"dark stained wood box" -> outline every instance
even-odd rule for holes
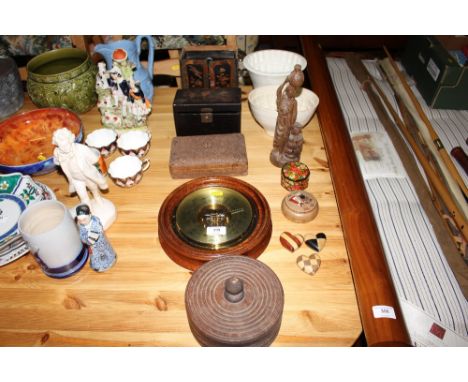
[[[183,88],[215,88],[238,87],[238,71],[236,51],[225,48],[227,47],[206,46],[204,47],[198,46],[185,47],[181,55],[180,62],[182,85]]]
[[[173,104],[173,112],[177,136],[198,135],[233,133],[240,133],[241,129],[241,88],[204,89],[194,88],[192,89],[178,89]]]
[[[248,163],[244,137],[242,134],[236,133],[234,134],[218,134],[199,136],[192,136],[176,137],[172,140],[169,164],[169,168],[171,177],[176,179],[183,178],[194,178],[204,176],[231,175],[247,175],[248,171]]]

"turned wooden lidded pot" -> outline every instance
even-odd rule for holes
[[[294,222],[299,223],[304,223],[308,222],[312,220],[317,216],[319,211],[319,207],[318,203],[316,199],[312,194],[305,191],[294,191],[289,194],[283,199],[281,208],[283,213],[286,218]]]
[[[203,346],[269,346],[276,338],[280,329],[284,304],[284,292],[280,281],[276,275],[268,266],[257,260],[241,256],[226,256],[206,263],[195,271],[188,284],[185,293],[185,302],[188,319],[191,330],[198,342]]]

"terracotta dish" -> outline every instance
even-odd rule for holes
[[[16,115],[0,123],[0,172],[6,173],[19,172],[26,174],[41,174],[50,172],[56,169],[52,158],[54,147],[52,143],[52,136],[54,131],[62,127],[68,128],[75,134],[77,142],[81,141],[83,134],[83,128],[80,118],[74,113],[66,109],[56,108],[44,108]]]

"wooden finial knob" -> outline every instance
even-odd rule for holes
[[[236,277],[231,277],[225,281],[225,290],[224,294],[226,299],[231,302],[234,303],[238,302],[242,300],[244,296],[244,290],[243,281],[240,279]]]

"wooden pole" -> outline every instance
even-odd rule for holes
[[[385,105],[385,106],[400,130],[412,148],[417,158],[437,192],[449,209],[458,227],[466,239],[467,225],[463,214],[460,210],[457,205],[452,199],[450,194],[436,172],[427,160],[423,152],[420,148],[408,129],[392,106],[388,99],[381,89],[372,77],[370,75],[368,79],[374,86]]]
[[[401,346],[411,344],[405,325],[393,283],[387,265],[379,234],[349,134],[343,118],[322,51],[311,36],[301,37],[303,53],[307,60],[307,72],[312,84],[312,89],[320,98],[318,113],[322,134],[328,158],[330,171],[334,186],[355,286],[365,337],[369,346]],[[373,308],[380,305],[389,306],[394,309],[397,318],[378,318],[374,315]]]
[[[345,55],[348,65],[356,78],[361,84],[364,90],[367,94],[378,117],[384,127],[401,159],[404,167],[410,178],[423,208],[431,224],[438,242],[458,281],[465,296],[468,296],[468,281],[466,267],[462,259],[457,250],[457,243],[452,241],[453,237],[444,220],[440,215],[434,204],[434,200],[428,187],[420,172],[413,155],[398,131],[396,124],[406,129],[409,134],[412,133],[401,120],[383,92],[357,55]],[[412,120],[412,117],[403,103],[402,117]],[[400,104],[398,95],[396,95],[398,104]],[[388,112],[391,114],[393,119],[390,119]],[[377,90],[378,94],[374,91],[374,87]]]
[[[388,58],[388,61],[399,79],[411,102],[411,104],[407,105],[414,118],[416,119],[415,114],[418,114],[426,128],[429,135],[424,134],[425,138],[426,136],[430,139],[425,139],[428,146],[436,157],[440,158],[448,172],[446,176],[451,176],[456,183],[457,183],[464,195],[468,197],[468,191],[464,182],[450,158],[448,153],[428,118],[424,112],[414,93],[408,84],[405,78],[399,69],[386,47],[383,47]],[[463,205],[467,206],[463,198]],[[466,209],[464,212],[466,217]]]
[[[367,94],[378,116],[389,136],[402,162],[405,169],[409,176],[424,210],[431,224],[438,242],[465,296],[468,296],[468,279],[466,273],[466,266],[457,249],[458,242],[454,240],[454,238],[444,219],[435,204],[436,200],[432,195],[417,165],[413,155],[398,131],[396,124],[406,129],[415,141],[414,133],[407,128],[411,125],[415,125],[411,115],[406,107],[401,101],[400,97],[396,94],[397,102],[402,109],[401,113],[406,122],[403,123],[383,92],[357,55],[346,55],[346,61],[357,80],[361,83],[363,89]],[[393,120],[389,118],[386,108],[392,116]],[[375,93],[374,87],[379,94]],[[416,125],[413,130],[417,130]]]
[[[428,176],[435,189],[440,196],[444,203],[450,211],[451,215],[460,231],[465,239],[466,240],[468,236],[468,229],[466,220],[464,210],[459,208],[459,203],[457,204],[452,198],[452,196],[440,178],[439,175],[430,164],[416,142],[391,105],[385,95],[372,78],[375,87],[398,126],[411,146],[421,165]],[[385,61],[381,62],[383,68],[388,76],[388,66]],[[396,93],[396,91],[392,78],[388,77],[389,81]],[[437,154],[426,144],[436,159],[439,158]],[[443,163],[439,161],[436,163],[441,167],[443,172]],[[464,201],[463,195],[459,195],[463,198],[462,202],[466,209],[466,202]],[[460,192],[459,188],[452,191],[456,191]]]
[[[433,185],[429,182],[430,192],[426,184],[423,179],[423,184],[416,184],[411,177],[419,198],[432,226],[438,242],[447,261],[455,276],[464,295],[468,300],[468,269],[464,260],[466,242],[453,220],[449,215],[447,207]],[[420,142],[419,131],[411,114],[399,96],[395,96],[404,122],[407,127],[409,132],[417,142],[427,158],[432,156],[428,148]],[[421,197],[419,193],[425,188],[423,192],[428,194],[427,198]],[[420,170],[416,168],[421,177]],[[407,145],[403,146],[408,150]],[[414,155],[412,159],[414,163]]]

